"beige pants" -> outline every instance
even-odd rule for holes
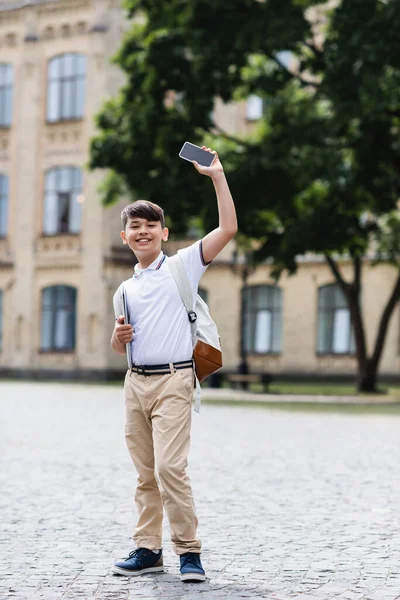
[[[126,442],[132,459],[138,473],[138,479],[135,499],[139,517],[133,538],[138,546],[154,550],[162,547],[162,519],[164,506],[169,520],[171,531],[171,538],[175,552],[179,555],[188,552],[201,552],[201,543],[196,534],[198,522],[196,515],[190,481],[186,473],[187,459],[190,445],[191,405],[193,389],[193,369],[182,369],[170,374],[145,376],[128,371],[125,380],[124,390],[126,405]]]

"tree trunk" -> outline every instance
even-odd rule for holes
[[[371,357],[367,361],[364,369],[360,369],[358,389],[361,392],[377,392],[377,386],[378,372],[380,361],[382,354],[391,317],[400,298],[400,276],[399,274],[381,316],[373,352]]]
[[[357,380],[357,387],[359,392],[364,393],[375,393],[378,391],[377,387],[378,375],[377,366],[372,365],[371,361],[367,361],[367,363],[364,369],[359,368]]]
[[[400,274],[396,279],[395,284],[384,309],[379,323],[377,335],[372,356],[368,358],[366,343],[364,321],[361,306],[361,276],[362,262],[359,257],[353,257],[354,271],[354,281],[350,283],[345,281],[343,278],[338,265],[328,253],[324,253],[329,266],[345,296],[349,307],[356,344],[356,355],[358,367],[357,386],[359,392],[377,392],[378,370],[383,349],[390,320],[396,305],[400,299]]]
[[[356,349],[356,357],[358,369],[357,379],[358,381],[358,389],[360,390],[361,381],[365,379],[369,379],[368,375],[371,371],[367,355],[366,339],[365,334],[364,321],[360,301],[360,291],[354,288],[349,287],[346,291],[346,299],[349,307],[351,323],[353,329]]]
[[[395,307],[400,298],[400,274],[397,278],[395,284],[384,309],[380,320],[376,339],[372,356],[368,358],[366,343],[364,321],[361,306],[361,276],[362,262],[359,257],[353,257],[354,271],[354,278],[353,282],[346,282],[343,278],[338,265],[332,257],[326,251],[325,256],[329,266],[345,296],[349,307],[353,329],[355,336],[357,365],[358,363],[357,387],[359,392],[377,392],[378,369],[385,342],[388,326]]]

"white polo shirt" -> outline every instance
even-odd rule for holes
[[[155,261],[144,270],[135,264],[134,276],[124,282],[127,299],[127,305],[130,323],[134,330],[134,336],[130,345],[131,351],[132,363],[138,365],[153,365],[190,360],[193,352],[190,325],[187,313],[184,307],[175,281],[168,267],[168,257],[161,251]],[[191,246],[177,251],[183,261],[193,292],[193,308],[195,303],[199,282],[208,265],[204,261],[202,253],[202,244],[201,240]]]

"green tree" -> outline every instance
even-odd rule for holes
[[[311,0],[137,0],[126,1],[130,17],[140,14],[146,19],[134,22],[115,60],[126,73],[126,84],[117,96],[107,102],[98,118],[99,133],[91,144],[91,168],[110,168],[104,200],[111,203],[123,189],[146,197],[164,205],[176,231],[183,232],[190,216],[200,215],[206,228],[216,225],[216,205],[204,181],[187,163],[176,158],[183,141],[204,142],[216,148],[222,157],[237,206],[240,230],[246,236],[259,241],[255,261],[272,258],[277,278],[282,272],[296,273],[296,257],[309,252],[323,254],[348,303],[355,337],[359,391],[375,391],[378,369],[391,316],[400,296],[400,225],[398,212],[400,152],[400,2],[396,0],[345,0],[325,3]],[[363,266],[371,250],[377,263],[389,262],[396,271],[396,281],[382,313],[372,350],[368,353],[361,299]],[[226,103],[245,99],[250,93],[262,97],[265,108],[263,117],[246,137],[234,136],[220,129],[213,117],[215,97]],[[354,263],[352,280],[344,279],[339,261],[342,256]],[[292,58],[290,63],[283,59],[290,51]]]

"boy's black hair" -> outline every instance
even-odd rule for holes
[[[160,222],[163,230],[165,226],[164,211],[157,205],[151,202],[144,200],[139,200],[126,206],[121,213],[121,218],[124,230],[125,229],[129,218],[142,218],[151,221]]]

